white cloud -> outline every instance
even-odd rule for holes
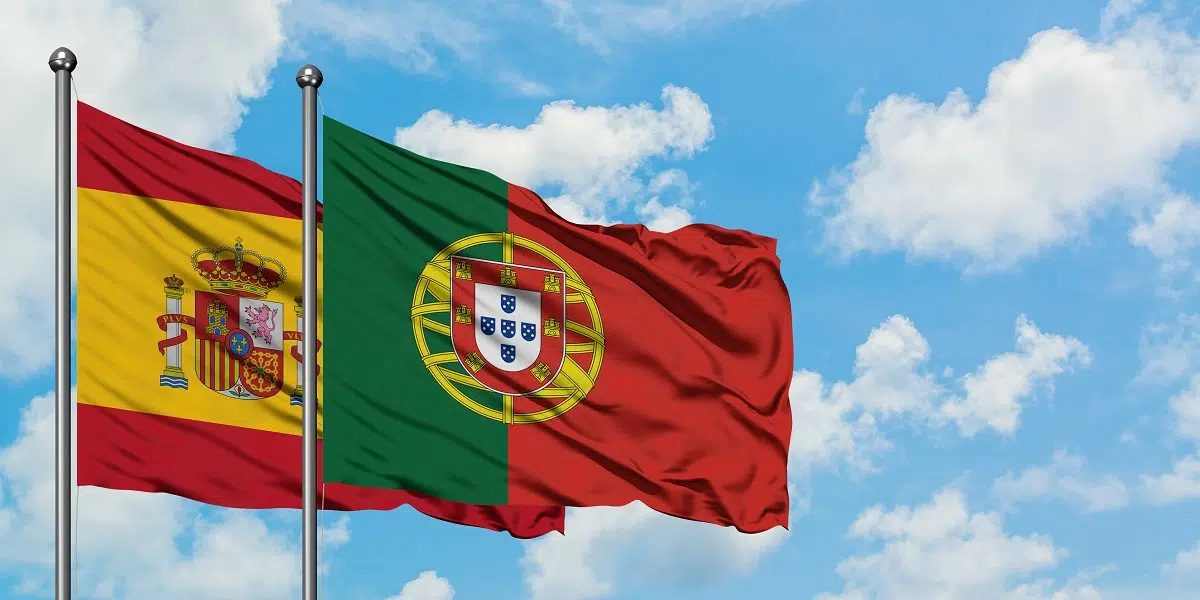
[[[349,517],[341,514],[333,524],[320,527],[320,542],[322,546],[332,549],[343,546],[350,542]]]
[[[349,516],[341,515],[330,526],[318,521],[318,575],[323,576],[331,571],[331,558],[335,550],[349,543],[350,539]],[[323,513],[319,518],[323,518]]]
[[[1200,373],[1196,373],[1191,376],[1189,385],[1171,398],[1169,404],[1176,418],[1176,431],[1182,437],[1200,442]]]
[[[438,576],[435,571],[423,571],[417,578],[405,584],[398,595],[390,597],[386,600],[454,600],[455,592],[449,581],[445,578]]]
[[[977,371],[964,377],[965,396],[951,400],[942,407],[941,413],[957,423],[964,434],[970,436],[987,427],[1005,434],[1012,434],[1017,426],[1021,409],[1020,401],[1032,395],[1035,386],[1041,383],[1049,384],[1053,377],[1078,366],[1090,365],[1091,353],[1081,341],[1070,337],[1043,333],[1022,314],[1016,323],[1017,351],[993,357]]]
[[[1162,505],[1184,501],[1200,499],[1200,455],[1184,456],[1176,462],[1172,472],[1159,475],[1141,475],[1142,488],[1146,502],[1152,505]]]
[[[689,222],[690,187],[682,170],[653,171],[647,163],[652,159],[684,159],[704,150],[713,136],[712,116],[700,96],[685,87],[667,86],[662,90],[662,107],[659,111],[645,103],[629,106],[581,107],[566,99],[545,105],[532,124],[522,127],[476,124],[436,110],[425,113],[413,125],[396,129],[395,144],[424,155],[487,170],[508,181],[533,189],[548,187],[561,190],[561,195],[546,199],[554,209],[572,221],[611,223],[612,215],[626,209],[635,198],[637,215],[668,229]],[[662,200],[669,191],[682,196],[678,202],[667,203]]]
[[[526,580],[533,600],[586,600],[612,596],[622,588],[657,583],[683,587],[706,584],[733,575],[744,575],[753,571],[760,559],[785,541],[789,534],[780,527],[758,534],[743,534],[733,529],[667,517],[636,502],[625,506],[570,509],[567,517],[570,526],[568,535],[552,534],[528,543],[522,562],[526,570]]]
[[[791,396],[795,421],[792,455],[794,474],[816,467],[832,467],[843,461],[856,470],[873,471],[872,456],[892,446],[879,429],[887,421],[903,418],[936,426],[953,423],[968,438],[987,428],[1006,436],[1015,433],[1024,401],[1032,397],[1038,384],[1048,385],[1055,376],[1091,360],[1085,344],[1071,337],[1043,333],[1022,314],[1016,321],[1017,351],[994,356],[970,374],[951,380],[952,372],[927,366],[932,349],[910,320],[895,314],[872,331],[865,342],[856,349],[855,380],[825,386],[819,373],[803,370],[794,375]]]
[[[1200,314],[1179,314],[1174,323],[1161,323],[1150,326],[1142,335],[1140,352],[1143,365],[1137,378],[1141,380],[1161,383],[1173,381],[1190,373],[1200,370]]]
[[[1118,25],[1123,23],[1136,14],[1138,9],[1144,4],[1144,0],[1110,0],[1102,12],[1100,26],[1101,31],[1107,34],[1111,33]]]
[[[543,0],[543,4],[551,9],[558,27],[575,36],[580,43],[604,52],[609,51],[611,41],[625,40],[642,35],[671,35],[708,23],[747,18],[802,2],[797,0]]]
[[[795,425],[792,436],[792,474],[805,473],[816,467],[835,467],[843,460],[856,470],[873,471],[871,459],[874,454],[890,449],[891,445],[879,430],[879,425],[889,419],[904,416],[927,418],[933,411],[933,405],[943,392],[935,375],[923,367],[930,354],[930,346],[908,318],[895,314],[872,330],[863,344],[857,347],[854,369],[855,379],[826,386],[820,373],[802,370],[794,375],[790,394]]]
[[[1139,223],[1130,231],[1130,238],[1133,243],[1146,248],[1156,255],[1164,259],[1180,257],[1200,245],[1200,204],[1190,198],[1178,195],[1174,195],[1160,206],[1149,221]]]
[[[1164,280],[1157,291],[1161,296],[1178,298],[1195,289],[1195,285],[1200,282],[1200,272],[1193,269],[1200,246],[1200,203],[1182,194],[1171,193],[1166,201],[1154,209],[1151,217],[1142,219],[1130,230],[1129,239],[1134,245],[1146,248],[1159,259],[1161,272]]]
[[[992,494],[1002,505],[1009,507],[1019,502],[1040,499],[1053,499],[1077,506],[1087,512],[1097,512],[1118,509],[1127,506],[1130,500],[1127,486],[1112,474],[1094,475],[1087,473],[1085,459],[1060,451],[1055,453],[1050,465],[1031,467],[1015,477],[1011,472],[997,479],[992,485]]]
[[[692,188],[686,172],[680,169],[670,169],[654,175],[647,187],[647,191],[652,195],[649,200],[635,209],[640,222],[653,231],[670,232],[692,223],[693,219],[689,209],[693,203]]]
[[[934,495],[930,502],[917,507],[899,506],[889,510],[877,505],[865,510],[850,528],[849,538],[883,544],[876,552],[847,558],[838,564],[837,572],[846,583],[841,594],[822,594],[817,600],[865,600],[869,598],[885,598],[892,600],[1099,600],[1099,591],[1085,581],[1068,582],[1060,587],[1048,579],[1034,577],[1059,565],[1068,554],[1043,533],[1024,536],[1010,535],[1005,531],[1002,517],[995,513],[970,513],[961,491],[946,489]]]
[[[456,2],[452,6],[444,3],[404,0],[388,2],[369,2],[353,6],[327,0],[296,0],[286,15],[289,30],[301,39],[313,37],[330,38],[346,49],[352,56],[376,58],[389,61],[400,67],[418,72],[429,72],[439,67],[438,53],[442,50],[462,60],[479,53],[479,47],[488,37],[480,25],[486,4],[477,2]]]
[[[21,150],[7,153],[5,168],[0,171],[0,214],[0,255],[27,257],[6,265],[0,289],[0,376],[24,376],[49,364],[52,358],[54,221],[53,190],[53,78],[46,61],[57,45],[68,45],[80,58],[75,77],[81,99],[127,120],[191,144],[229,150],[247,100],[263,96],[269,85],[267,78],[284,43],[280,15],[283,0],[216,0],[204,3],[121,0],[7,0],[0,9],[0,68],[7,80],[0,90],[0,126],[7,147]]]
[[[1175,418],[1175,432],[1180,438],[1196,444],[1197,453],[1180,458],[1176,461],[1171,472],[1158,475],[1141,475],[1143,492],[1146,502],[1152,505],[1161,505],[1192,500],[1200,500],[1200,374],[1193,373],[1186,387],[1170,398],[1169,403]]]
[[[518,73],[511,71],[505,71],[500,73],[497,77],[500,82],[505,84],[519,95],[527,97],[544,97],[552,95],[552,90],[545,84]]]
[[[1200,141],[1200,43],[1185,32],[1171,30],[1154,16],[1132,15],[1137,3],[1123,2],[1112,6],[1106,19],[1111,30],[1099,40],[1084,39],[1076,32],[1055,28],[1034,34],[1022,56],[999,65],[990,74],[985,98],[974,105],[962,90],[951,91],[940,105],[909,96],[891,95],[874,107],[866,124],[866,144],[855,161],[812,190],[809,200],[827,212],[828,243],[846,254],[903,249],[910,257],[940,259],[963,264],[969,270],[1001,269],[1086,233],[1091,220],[1118,206],[1133,208],[1140,202],[1165,199],[1167,165],[1186,144]]]
[[[76,564],[81,595],[119,597],[128,600],[175,598],[182,600],[223,600],[229,598],[268,600],[294,597],[298,590],[300,566],[297,532],[274,531],[254,512],[222,509],[202,512],[197,504],[169,495],[107,490],[87,487],[78,490]],[[52,582],[54,531],[54,415],[52,394],[35,398],[21,413],[16,440],[0,452],[0,570],[22,577],[22,586],[32,593],[44,591]],[[342,522],[341,539],[349,535]]]
[[[1180,551],[1173,562],[1163,566],[1163,570],[1165,574],[1173,576],[1181,576],[1185,577],[1200,576],[1200,542],[1196,542],[1198,543],[1191,549]]]

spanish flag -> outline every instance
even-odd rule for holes
[[[314,383],[302,381],[301,328],[301,184],[245,159],[191,147],[131,125],[81,102],[78,106],[78,267],[77,332],[78,406],[78,485],[168,493],[219,506],[254,509],[301,507],[301,388],[315,383],[323,412],[322,375]],[[461,504],[406,491],[331,483],[324,487],[323,506],[333,510],[386,510],[408,504],[431,517],[530,538],[564,528],[564,510],[560,507]]]

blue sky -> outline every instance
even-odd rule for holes
[[[409,510],[326,516],[324,596],[351,599],[710,600],[741,598],[1063,600],[1200,597],[1200,490],[1200,310],[1196,309],[1200,236],[1196,145],[1200,134],[1200,13],[1186,2],[1013,1],[899,3],[867,0],[560,0],[435,2],[221,1],[190,9],[172,2],[15,0],[0,10],[0,62],[12,79],[0,95],[6,156],[0,251],[31,259],[5,265],[0,293],[0,598],[50,594],[51,503],[49,405],[52,316],[51,77],[44,59],[60,43],[77,51],[79,96],[102,109],[183,141],[236,153],[292,176],[300,175],[298,67],[309,61],[323,69],[322,106],[329,116],[419,152],[484,168],[538,191],[563,214],[579,220],[645,222],[662,229],[705,221],[776,237],[792,299],[796,351],[792,401],[796,415],[790,469],[795,505],[791,531],[749,536],[658,516],[639,506],[570,512],[567,535],[528,542],[429,520]],[[299,518],[290,512],[234,513],[161,496],[84,489],[80,496],[79,568],[84,597],[289,598],[297,595]]]

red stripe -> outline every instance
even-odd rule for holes
[[[227,361],[229,357],[228,353],[223,351],[222,347],[216,347],[214,350],[217,356],[217,362],[219,370],[219,376],[222,383],[222,390],[231,387],[229,380],[229,371]]]
[[[84,404],[78,404],[78,485],[148,492],[167,493],[218,506],[249,509],[301,508],[301,437]],[[506,532],[518,538],[529,538],[564,529],[565,513],[562,507],[512,506],[478,506],[445,501],[403,491],[368,488],[330,483],[325,486],[325,507],[330,510],[390,510],[407,504],[429,516],[450,522]]]
[[[236,379],[237,380],[240,374],[240,363],[233,355],[226,351],[225,367],[228,381],[231,387]]]
[[[137,127],[82,102],[77,102],[78,134],[78,159],[77,181],[79,187],[151,198],[282,217],[301,219],[302,187],[298,181],[267,169],[248,159],[188,146],[156,133]]]
[[[198,373],[204,383],[209,386],[216,386],[208,368],[207,354],[209,346],[212,343],[207,340],[202,340],[198,342],[198,347],[196,350],[198,358]]]
[[[224,363],[226,354],[218,343],[214,343],[213,348],[214,364],[217,371],[217,375],[223,386],[223,389],[230,387],[227,376],[228,374]]]

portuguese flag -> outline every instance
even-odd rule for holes
[[[83,103],[78,103],[77,477],[78,485],[173,494],[217,506],[254,509],[300,508],[302,487],[301,386],[314,383],[322,400],[323,372],[316,382],[302,382],[301,329],[301,183],[242,158],[191,147],[134,126]],[[334,510],[386,510],[408,504],[438,519],[531,537],[563,529],[564,511],[560,506],[485,506],[464,504],[404,490],[333,483],[322,487],[319,504]]]
[[[620,506],[638,500],[661,513],[758,532],[788,524],[787,457],[792,423],[788,393],[793,361],[790,308],[772,238],[708,225],[692,225],[671,233],[656,233],[639,226],[583,226],[561,219],[534,193],[486,172],[422,157],[325,117],[323,140],[325,374],[325,480],[353,485],[411,490],[443,499],[482,505]]]

